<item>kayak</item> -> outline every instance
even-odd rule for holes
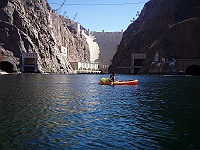
[[[134,80],[120,81],[115,81],[113,82],[109,80],[106,81],[102,80],[97,84],[104,85],[138,85],[138,80]]]

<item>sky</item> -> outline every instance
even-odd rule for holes
[[[79,23],[85,28],[90,30],[91,31],[101,32],[103,30],[106,32],[120,32],[121,30],[125,31],[129,25],[130,25],[133,18],[137,18],[137,12],[141,12],[142,9],[146,2],[150,1],[148,0],[47,0],[50,5],[52,9],[57,10],[57,12],[61,15],[63,15],[74,21]]]

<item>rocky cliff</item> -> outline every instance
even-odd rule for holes
[[[68,73],[72,71],[72,68],[69,62],[72,61],[89,61],[90,57],[89,47],[84,36],[76,34],[76,31],[70,28],[73,22],[63,17],[58,15],[55,11],[51,9],[46,0],[1,0],[0,3],[0,55],[11,56],[19,65],[22,52],[34,53],[38,53],[38,65],[40,72],[59,73]],[[67,49],[67,53],[63,54],[61,48],[63,47]]]
[[[138,73],[141,74],[155,74],[178,73],[177,64],[177,59],[200,59],[200,17],[200,0],[194,0],[190,1],[186,0],[151,0],[146,3],[137,20],[130,24],[126,31],[124,32],[122,40],[115,56],[113,57],[112,64],[109,69],[110,72],[114,71],[117,73],[131,73],[131,55],[135,53],[139,53],[146,54],[146,59],[143,63],[141,68]]]

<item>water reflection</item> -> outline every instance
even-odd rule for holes
[[[7,76],[0,76],[0,120],[0,149],[91,149],[163,149],[186,148],[194,149],[199,147],[198,143],[198,139],[200,131],[198,127],[200,124],[198,119],[199,109],[199,103],[198,99],[200,95],[196,87],[200,82],[199,78],[179,78],[173,77],[169,78],[161,77],[143,77],[137,76],[139,82],[139,86],[116,86],[98,85],[97,82],[101,79],[102,75],[9,75]],[[120,76],[121,80],[126,79],[135,78],[135,76]]]

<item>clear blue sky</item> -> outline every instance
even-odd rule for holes
[[[150,1],[148,0],[47,0],[50,5],[53,9],[58,9],[58,11],[57,11],[60,15],[64,15],[73,20],[75,17],[74,21],[80,23],[82,26],[91,31],[100,31],[104,30],[106,32],[112,32],[124,30],[128,27],[131,22],[132,18],[137,18],[136,15],[138,10],[140,12],[146,2]],[[61,4],[65,4],[62,7],[61,6],[60,8]]]

